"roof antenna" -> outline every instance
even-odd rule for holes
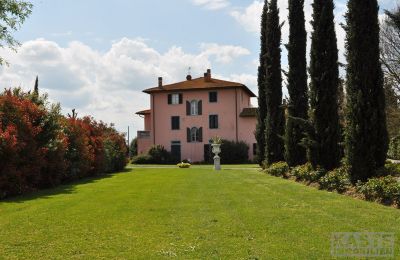
[[[189,82],[192,78],[191,73],[191,67],[188,68],[188,73],[186,78]]]

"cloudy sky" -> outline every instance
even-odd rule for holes
[[[33,88],[35,76],[39,75],[41,91],[49,93],[50,99],[61,103],[65,114],[75,107],[80,116],[91,115],[108,123],[113,122],[119,130],[126,131],[127,126],[131,126],[131,136],[143,128],[143,121],[134,112],[149,108],[149,97],[141,90],[157,85],[157,76],[163,76],[165,84],[184,80],[190,66],[193,77],[199,77],[210,67],[214,77],[242,82],[256,92],[256,76],[258,63],[260,15],[264,1],[254,0],[117,0],[111,1],[87,0],[35,0],[33,13],[15,36],[23,44],[19,49],[17,54],[6,50],[0,50],[0,54],[10,62],[10,67],[0,67],[0,88],[19,86],[27,90]],[[341,52],[341,61],[345,62],[343,55],[345,33],[338,24],[344,21],[343,16],[346,10],[346,0],[336,0],[336,17],[339,48]],[[287,0],[278,0],[281,14],[281,20],[287,20]],[[394,7],[396,0],[379,0],[381,10]],[[311,0],[306,0],[305,8],[307,20],[311,18]],[[288,29],[287,22],[283,30],[283,43],[287,43]],[[285,49],[283,55],[283,67],[287,64]],[[307,30],[310,31],[310,25],[307,21]]]

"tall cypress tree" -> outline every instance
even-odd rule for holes
[[[34,94],[37,95],[39,94],[39,87],[38,76],[36,76],[36,78],[34,88]]]
[[[294,117],[306,120],[307,118],[308,103],[307,86],[307,66],[306,55],[307,35],[305,27],[304,6],[304,0],[289,0],[289,23],[290,27],[289,38],[289,42],[287,46],[288,52],[289,71],[288,76],[288,91],[290,97],[288,107],[288,118],[286,123],[285,136],[285,157],[286,161],[290,166],[294,166],[306,163],[306,151],[304,147],[300,145],[301,141],[304,137],[301,125],[295,123],[292,118]]]
[[[266,112],[266,99],[265,97],[266,93],[265,86],[266,66],[265,62],[266,48],[266,25],[268,8],[268,4],[267,0],[265,0],[263,11],[261,19],[261,34],[260,38],[261,42],[261,47],[259,60],[260,64],[258,68],[258,108],[259,106],[257,117],[258,121],[256,129],[257,151],[257,159],[260,166],[265,158],[265,134]]]
[[[384,166],[388,145],[388,137],[386,125],[385,106],[385,101],[383,83],[383,75],[381,65],[379,58],[379,38],[378,5],[377,0],[349,0],[348,4],[346,33],[347,63],[347,117],[346,140],[346,159],[349,166],[350,175],[353,182],[360,180],[364,181],[373,176],[377,168]]]
[[[340,162],[340,128],[338,112],[338,96],[339,78],[337,41],[334,20],[334,5],[333,0],[314,0],[313,5],[313,18],[312,22],[313,30],[312,35],[310,67],[310,121],[312,125],[313,132],[308,152],[309,161],[313,164],[314,167],[319,166],[324,168],[330,170],[338,166]]]
[[[282,104],[282,86],[281,63],[281,25],[279,21],[279,10],[277,6],[277,0],[271,0],[269,5],[266,26],[266,96],[267,111],[265,137],[266,143],[265,156],[267,165],[284,160],[284,146],[283,142],[284,128],[284,116]]]

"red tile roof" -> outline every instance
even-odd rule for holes
[[[141,115],[151,114],[151,110],[149,109],[147,110],[145,110],[137,112],[134,114]]]
[[[161,87],[150,88],[143,91],[143,92],[148,94],[152,93],[168,91],[194,90],[211,89],[234,88],[243,88],[252,98],[257,96],[246,86],[240,83],[216,79],[212,78],[208,81],[205,81],[204,77],[194,79],[167,85],[164,85]]]
[[[249,108],[244,108],[242,112],[240,113],[240,117],[255,117],[257,116],[258,108],[251,107]]]

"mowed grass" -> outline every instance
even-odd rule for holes
[[[11,259],[161,259],[165,258],[192,259],[330,259],[330,238],[332,232],[395,232],[398,242],[400,231],[400,210],[314,189],[294,182],[268,176],[255,169],[222,170],[219,174],[207,168],[196,167],[188,169],[175,168],[155,169],[148,168],[132,169],[100,179],[94,179],[0,202],[0,258]],[[400,255],[399,248],[396,242],[396,256]]]

